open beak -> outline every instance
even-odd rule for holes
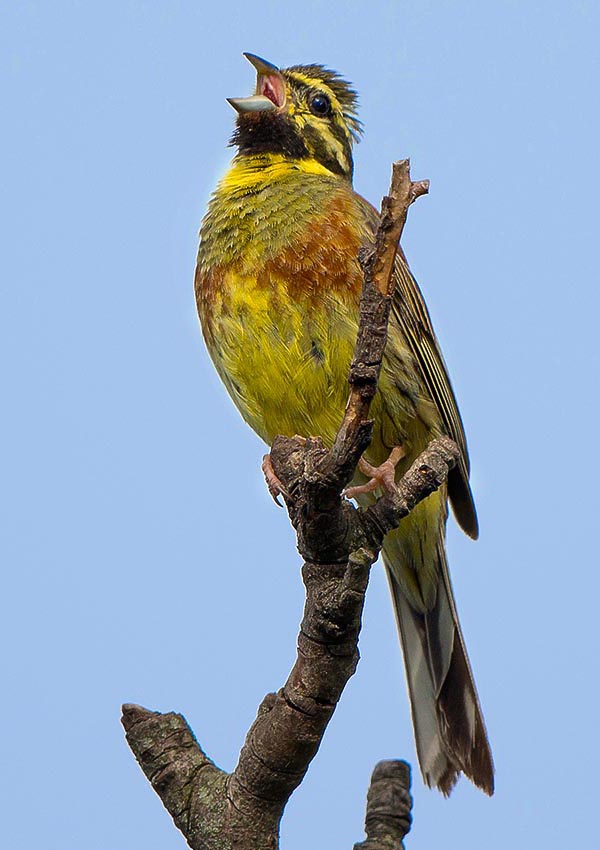
[[[240,114],[252,112],[269,112],[279,110],[286,104],[286,89],[283,77],[276,66],[251,53],[244,53],[244,55],[257,71],[257,78],[255,94],[249,97],[241,98],[227,98],[230,105]]]

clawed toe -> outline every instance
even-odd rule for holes
[[[406,454],[405,450],[403,446],[397,446],[391,452],[389,458],[377,467],[373,466],[363,458],[359,459],[358,468],[364,475],[369,476],[369,480],[365,484],[352,486],[347,488],[343,491],[342,495],[349,499],[356,498],[356,496],[370,493],[380,488],[389,493],[393,492],[395,488],[395,469],[397,464]]]
[[[283,484],[277,476],[274,470],[270,454],[264,454],[261,467],[270,494],[275,502],[279,507],[283,507],[278,496],[282,495],[288,497],[287,491]]]

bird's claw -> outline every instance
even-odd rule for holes
[[[277,476],[273,468],[270,452],[263,456],[261,467],[269,492],[275,502],[280,507],[284,507],[279,498],[280,494],[289,498],[289,494],[283,484]]]
[[[342,495],[349,499],[354,498],[359,495],[370,493],[380,488],[389,493],[393,492],[396,486],[395,475],[395,468],[399,461],[405,456],[406,452],[403,446],[398,446],[393,448],[388,459],[377,467],[373,466],[361,457],[358,464],[358,470],[370,478],[365,484],[352,486],[347,488],[343,491]]]

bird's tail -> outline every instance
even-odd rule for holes
[[[388,546],[384,546],[384,558],[402,644],[417,753],[423,778],[427,785],[436,787],[448,796],[462,771],[479,788],[490,796],[494,789],[494,772],[492,756],[474,681],[461,631],[450,582],[443,541],[437,547],[439,579],[434,603],[425,612],[416,610],[404,594],[395,568],[396,558],[392,558]]]

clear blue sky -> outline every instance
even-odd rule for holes
[[[224,98],[250,94],[254,75],[239,53],[247,49],[280,64],[321,61],[349,76],[360,92],[366,135],[356,154],[356,186],[376,205],[388,186],[391,160],[410,155],[415,179],[431,178],[431,193],[411,210],[404,246],[430,306],[467,424],[482,534],[476,545],[449,527],[451,572],[497,762],[497,795],[490,801],[462,780],[449,802],[424,787],[415,771],[413,850],[556,850],[597,847],[598,703],[598,390],[599,6],[594,0],[561,2],[361,2],[339,3],[63,2],[13,1],[0,7],[0,63],[3,129],[0,138],[2,444],[2,650],[0,846],[28,850],[177,850],[183,842],[125,746],[118,718],[122,701],[182,711],[217,764],[230,769],[263,694],[282,685],[292,660],[303,595],[292,533],[265,491],[260,472],[261,444],[240,419],[214,374],[202,344],[191,290],[198,228],[211,189],[231,155],[226,146],[234,116]],[[289,805],[282,829],[282,848],[349,848],[361,838],[365,794],[371,769],[379,758],[414,757],[400,653],[383,576],[376,568],[368,595],[359,665],[306,780]]]

